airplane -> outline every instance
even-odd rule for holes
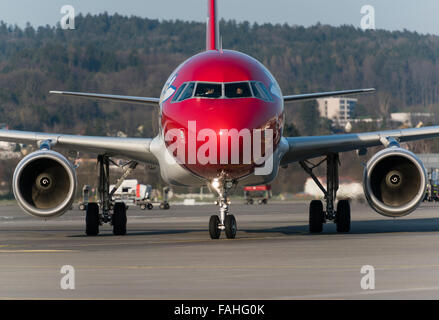
[[[351,212],[348,200],[336,200],[339,181],[339,153],[354,151],[363,156],[370,147],[382,146],[386,147],[374,155],[365,166],[363,183],[367,202],[379,214],[390,217],[402,217],[414,211],[423,199],[427,181],[425,168],[420,160],[409,150],[401,148],[400,142],[439,137],[439,126],[362,133],[321,136],[283,137],[285,119],[284,104],[312,99],[374,92],[374,88],[292,95],[283,95],[277,82],[268,69],[255,59],[243,53],[221,48],[216,0],[208,0],[206,50],[184,61],[170,76],[163,89],[160,97],[142,97],[60,91],[49,92],[65,96],[138,104],[157,108],[160,115],[160,129],[157,137],[149,138],[99,137],[6,130],[0,130],[0,140],[12,142],[37,145],[38,150],[24,157],[16,167],[13,177],[13,190],[15,198],[24,211],[38,218],[47,219],[61,216],[72,206],[77,186],[75,165],[55,149],[61,149],[70,152],[89,152],[97,155],[100,203],[89,203],[86,209],[85,234],[95,237],[104,223],[112,224],[114,235],[125,235],[127,231],[127,218],[125,204],[111,202],[113,190],[109,190],[110,164],[115,156],[129,160],[124,166],[124,172],[116,186],[141,163],[159,167],[162,179],[170,185],[194,187],[207,185],[218,194],[219,214],[210,216],[209,231],[210,239],[219,239],[223,231],[228,239],[235,238],[238,229],[236,219],[230,211],[230,196],[238,186],[252,186],[270,184],[276,177],[280,167],[285,167],[292,163],[299,163],[324,193],[324,203],[319,200],[311,201],[309,209],[309,232],[322,233],[324,224],[331,222],[335,223],[337,232],[348,233],[351,228]],[[321,165],[326,165],[327,184],[323,185],[314,174],[314,169]],[[238,140],[222,149],[221,137],[227,132],[227,142],[232,139],[230,132],[238,132]],[[253,154],[250,161],[242,155],[246,152],[260,149],[260,157]],[[245,132],[261,132],[259,141],[256,135],[248,137]],[[229,162],[234,151],[239,156]],[[217,150],[230,152],[223,157]]]

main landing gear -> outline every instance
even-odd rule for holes
[[[99,185],[100,203],[88,203],[86,207],[86,236],[97,236],[99,233],[99,227],[104,223],[110,223],[113,227],[113,235],[126,235],[127,216],[126,214],[127,208],[124,202],[112,203],[112,197],[114,193],[119,187],[125,179],[137,166],[137,162],[129,162],[123,167],[126,167],[122,176],[117,182],[115,186],[110,193],[109,186],[110,188],[109,169],[111,159],[105,155],[98,155],[99,175]]]
[[[322,201],[317,200],[311,201],[309,212],[309,229],[310,233],[321,233],[323,230],[323,224],[330,220],[337,224],[337,232],[346,233],[350,231],[351,218],[350,211],[350,205],[348,200],[342,200],[338,201],[336,209],[334,205],[339,187],[339,173],[338,175],[339,158],[339,154],[329,154],[325,159],[315,165],[306,160],[299,163],[302,167],[311,177],[324,194],[325,195],[326,211],[324,209]],[[327,169],[327,188],[325,189],[313,172],[314,169],[324,163],[326,161]]]
[[[229,239],[234,239],[236,236],[237,228],[237,224],[234,215],[230,214],[229,211],[230,202],[228,198],[232,190],[235,186],[232,181],[225,181],[213,180],[212,186],[217,192],[219,196],[217,203],[219,207],[220,215],[211,215],[209,223],[209,232],[211,239],[220,239],[221,231],[225,231],[226,237]]]

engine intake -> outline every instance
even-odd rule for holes
[[[425,169],[421,161],[410,151],[396,147],[392,147],[379,152],[370,159],[364,171],[364,178],[363,182],[365,195],[372,208],[380,214],[389,217],[401,217],[407,215],[417,208],[423,199],[425,192],[427,179]]]
[[[25,211],[34,216],[42,218],[48,218],[57,217],[65,213],[71,206],[74,200],[77,185],[75,169],[71,163],[62,155],[56,152],[48,150],[42,150],[30,154],[21,160],[15,170],[13,177],[13,189],[14,195],[19,204]]]

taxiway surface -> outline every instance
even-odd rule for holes
[[[381,217],[364,204],[354,204],[352,208],[352,233],[338,235],[333,224],[325,225],[323,234],[313,235],[308,234],[308,203],[273,203],[264,206],[232,204],[232,209],[237,219],[239,231],[235,240],[210,240],[207,229],[209,216],[218,210],[214,205],[190,206],[173,206],[167,211],[155,209],[146,212],[133,207],[128,212],[128,235],[113,237],[110,226],[102,227],[99,237],[85,237],[84,232],[84,212],[74,209],[57,220],[43,221],[27,216],[15,205],[0,206],[0,299],[237,299],[407,299],[439,299],[439,205],[423,204],[413,215],[397,220]],[[75,290],[62,290],[59,284],[63,275],[59,272],[64,264],[75,268]],[[363,290],[360,285],[363,275],[360,270],[365,264],[375,268],[375,290]]]

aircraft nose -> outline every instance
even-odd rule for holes
[[[245,101],[251,99],[238,99],[224,103],[220,100],[207,101],[203,99],[201,104],[196,104],[185,110],[187,115],[171,127],[180,128],[179,138],[181,145],[185,146],[185,154],[178,156],[175,151],[174,154],[186,168],[196,174],[209,179],[218,178],[219,175],[225,175],[232,179],[238,178],[253,173],[255,166],[255,154],[259,153],[264,156],[265,132],[272,130],[272,140],[275,144],[280,125],[278,116],[274,110],[265,104],[253,101]],[[255,150],[255,145],[260,145],[260,147]]]
[[[254,146],[259,145],[259,154],[264,152],[265,137],[262,132],[267,129],[271,129],[274,134],[278,125],[278,117],[271,113],[269,108],[264,104],[236,100],[236,105],[231,106],[230,101],[225,105],[217,106],[207,105],[197,119],[188,123],[188,132],[192,133],[191,140],[196,132],[196,144],[192,142],[192,149],[188,147],[188,156],[193,158],[196,152],[196,163],[188,163],[188,167],[193,171],[199,173],[204,177],[215,178],[222,174],[232,178],[238,178],[253,173],[255,166],[255,157],[258,153]]]

